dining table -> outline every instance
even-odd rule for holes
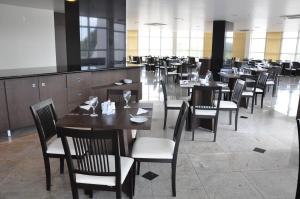
[[[133,143],[132,135],[131,134],[131,130],[151,130],[153,103],[143,103],[137,102],[139,103],[130,103],[128,108],[124,108],[124,106],[116,104],[114,114],[107,115],[102,113],[100,106],[97,107],[95,112],[99,115],[95,117],[91,117],[92,110],[86,110],[79,107],[81,106],[76,107],[75,109],[57,121],[57,127],[87,128],[95,129],[100,130],[114,130],[118,131],[120,140],[120,152],[122,156],[130,156],[131,152],[131,148]],[[143,117],[147,118],[147,121],[140,123],[136,123],[131,121],[131,117]],[[145,110],[146,113],[136,116],[139,109]]]

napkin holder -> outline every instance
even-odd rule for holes
[[[106,101],[102,103],[101,102],[101,106],[102,114],[110,115],[115,114],[115,104],[114,102]]]

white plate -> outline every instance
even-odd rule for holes
[[[131,117],[130,120],[131,122],[138,123],[143,123],[147,121],[149,119],[145,117],[140,116],[142,117]]]
[[[115,82],[114,84],[118,86],[123,85],[123,83],[121,82]]]

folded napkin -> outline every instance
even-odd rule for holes
[[[91,106],[89,105],[82,105],[79,107],[85,110],[90,110]]]
[[[141,108],[139,108],[136,114],[139,115],[143,114],[148,112],[149,111]]]

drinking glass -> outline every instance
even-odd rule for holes
[[[124,91],[123,94],[124,99],[126,103],[127,104],[123,107],[126,108],[130,108],[130,105],[129,107],[128,103],[131,97],[131,91]]]
[[[98,97],[94,97],[92,96],[89,98],[90,102],[90,106],[92,107],[93,111],[93,113],[89,115],[92,117],[96,117],[99,115],[95,113],[95,110],[98,104]]]

